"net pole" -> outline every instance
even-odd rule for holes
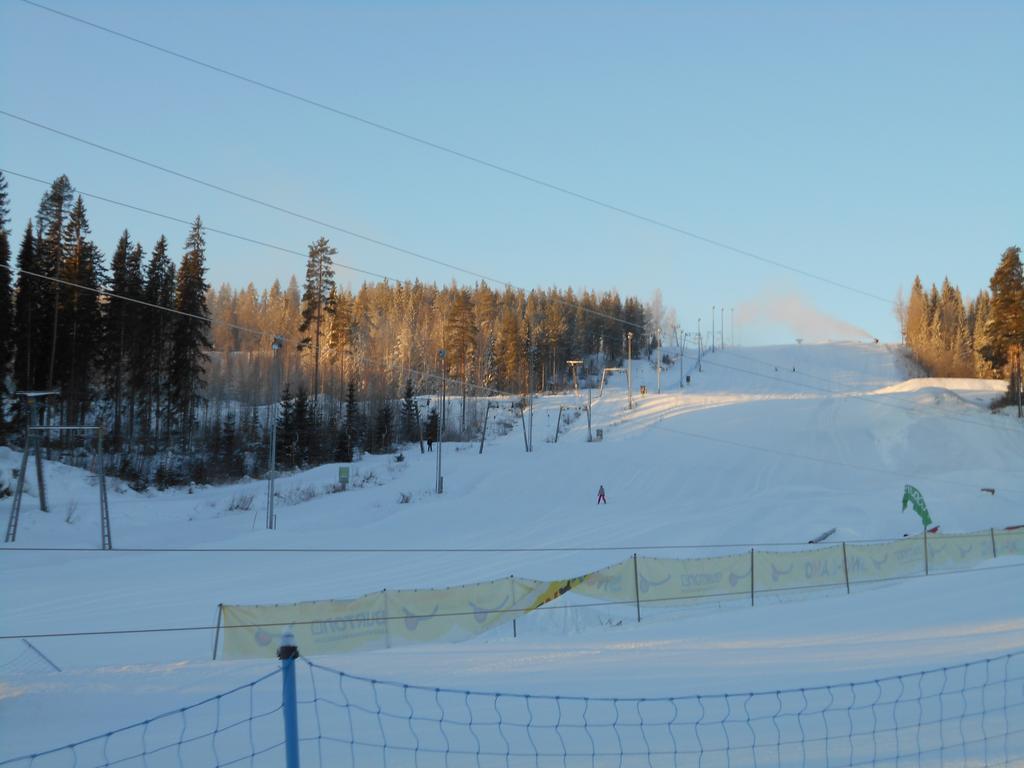
[[[284,724],[286,768],[300,768],[299,749],[298,710],[296,688],[295,660],[299,655],[292,631],[289,627],[284,633],[277,654],[281,662],[282,674],[282,711]]]
[[[634,572],[635,594],[636,606],[637,622],[640,623],[641,619],[639,584],[637,557],[636,552],[633,555],[633,568]]]

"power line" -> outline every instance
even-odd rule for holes
[[[363,234],[251,196],[92,141],[1,109],[0,114],[9,118],[113,155],[216,191],[294,218],[314,224],[381,247],[490,282],[527,293],[526,289],[510,282],[489,276],[368,235]],[[556,302],[620,324],[646,330],[642,324],[631,322],[559,297],[553,297]]]
[[[218,630],[218,625],[188,625],[182,626],[38,633],[0,635],[0,640],[33,639],[174,633]],[[981,571],[975,568],[955,569],[931,573],[856,580],[851,585],[867,585],[938,577],[971,572],[986,572],[1024,567],[1024,562],[989,567]],[[555,605],[548,603],[532,609],[518,608],[500,608],[487,612],[498,615],[510,614],[523,615],[535,612],[614,606],[636,605],[636,600],[598,600],[584,604]],[[305,626],[327,622],[332,624],[365,623],[367,617],[353,618],[326,616],[321,618],[285,622],[251,623],[220,625],[220,630]],[[664,604],[691,601],[704,601],[733,597],[749,597],[750,588],[739,590],[701,595],[642,599],[640,604]],[[374,618],[378,621],[422,620],[436,618],[474,616],[478,612],[471,610],[418,615],[388,615]],[[759,595],[792,592],[843,588],[843,583],[823,585],[808,585],[770,588],[755,591]]]
[[[24,274],[37,279],[42,279],[70,287],[87,291],[110,298],[114,298],[135,303],[159,310],[207,322],[262,336],[277,336],[273,333],[213,319],[118,294],[104,289],[87,286],[51,276],[26,270],[19,270],[19,274]],[[393,365],[389,367],[377,368],[371,366],[369,370],[376,372],[384,372],[398,369],[429,379],[441,379],[440,375],[403,366]],[[466,385],[472,389],[496,395],[518,397],[518,394],[466,381]],[[363,362],[368,361],[364,355],[354,353],[353,357]],[[8,265],[0,265],[4,269],[13,274],[15,269]],[[283,336],[284,340],[295,341],[295,339]]]
[[[724,439],[708,435],[672,429],[661,425],[653,425],[657,428],[682,434],[695,438],[728,443],[735,446],[794,458],[852,468],[863,471],[880,472],[903,476],[896,471],[869,467],[786,452]],[[191,315],[178,310],[127,297],[104,290],[80,285],[54,277],[26,271],[28,275],[93,292],[98,294],[130,301],[182,315],[210,322],[210,318],[205,318],[198,315]],[[719,363],[713,363],[718,366],[757,376],[787,383],[792,383],[833,394],[838,394],[827,389],[808,384],[802,384]],[[175,217],[150,211],[142,208],[83,192],[82,194],[117,205],[121,205],[184,224],[189,225],[188,221]],[[481,391],[504,396],[515,397],[517,394],[475,384],[468,385],[476,391]],[[435,374],[401,366],[393,366],[381,370],[392,370],[397,367],[423,377],[436,380],[442,377]],[[298,252],[271,245],[223,231],[210,228],[212,231],[292,253]],[[224,325],[263,336],[269,332],[246,328],[225,322]],[[12,175],[45,184],[46,182],[38,178],[12,172]],[[936,480],[935,482],[956,485],[960,487],[969,487],[965,484],[946,480]],[[909,410],[891,403],[884,404]],[[1013,493],[1020,492],[1015,489],[1008,489]],[[9,265],[7,269],[13,273],[13,269]],[[357,355],[362,361],[365,356]],[[968,423],[978,424],[969,420]],[[1015,432],[1017,430],[1003,430]],[[949,419],[960,420],[953,417]],[[6,114],[0,110],[0,114]]]
[[[665,221],[600,199],[512,168],[390,126],[385,124],[230,70],[96,23],[30,0],[21,0],[26,4],[217,73],[406,140],[587,203],[732,253],[746,257],[891,305],[892,300],[849,285],[692,231]]]
[[[723,438],[670,428],[660,424],[653,424],[653,428],[695,438],[732,445],[738,447],[814,462],[903,477],[904,473],[895,470],[859,465],[800,454],[730,440]],[[111,297],[132,300],[126,297],[101,289],[84,286],[54,277],[26,271],[25,273],[33,277],[48,280]],[[474,390],[517,398],[517,394],[466,382]],[[442,377],[435,374],[401,366],[392,366],[381,370],[392,370],[396,367],[426,378],[437,379]],[[209,318],[182,312],[146,302],[138,301],[153,308],[173,312],[209,322]],[[960,487],[973,487],[966,484],[948,480],[934,479],[933,482]],[[239,329],[266,335],[265,332],[238,326]],[[1003,490],[1013,493],[1024,493],[1024,492],[1013,488]],[[7,270],[13,273],[13,268],[6,265]],[[356,355],[361,360],[365,360],[364,356]],[[748,373],[753,373],[742,369],[735,369]]]

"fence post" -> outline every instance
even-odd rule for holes
[[[281,645],[276,653],[282,665],[282,685],[283,691],[282,706],[284,725],[286,768],[299,768],[299,743],[296,682],[294,663],[299,654],[292,629],[286,629],[282,636]]]
[[[751,577],[750,575],[751,583],[751,602],[752,608],[755,604],[755,587],[754,564],[754,548],[751,548],[750,568],[751,572]]]
[[[924,563],[925,573],[926,577],[929,573],[928,552],[928,535],[927,526],[924,529],[923,541],[924,549]]]
[[[636,609],[637,615],[637,622],[640,623],[641,619],[639,584],[637,558],[636,552],[632,555],[633,559],[634,571],[635,589]]]
[[[515,580],[514,574],[509,575],[511,605],[514,610],[516,604],[515,593]],[[513,630],[513,639],[517,638],[517,621],[514,613],[513,616],[512,626]]]
[[[993,559],[996,559],[997,553],[996,542],[994,536],[994,528],[990,528],[990,534],[991,538]]]
[[[846,542],[844,540],[842,544],[844,571],[845,582],[847,593],[850,594],[850,587],[848,567],[847,554]]]
[[[222,620],[223,605],[221,602],[217,607],[216,626],[212,657],[213,661],[217,659],[217,656]]]
[[[556,424],[556,431],[554,441],[557,444],[558,440],[560,429],[561,418],[563,410],[563,406],[559,406],[559,410],[558,417]]]

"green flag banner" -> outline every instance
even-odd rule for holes
[[[902,511],[906,510],[908,503],[912,505],[915,512],[921,518],[923,526],[926,527],[932,524],[925,502],[921,493],[916,487],[906,484],[902,501]]]

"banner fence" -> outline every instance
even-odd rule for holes
[[[351,652],[427,643],[460,642],[510,623],[568,593],[605,605],[635,606],[638,622],[644,609],[688,607],[701,604],[746,600],[756,604],[757,597],[827,589],[846,590],[898,579],[966,569],[993,558],[1024,554],[1024,528],[956,534],[923,535],[876,543],[840,543],[796,551],[750,551],[715,557],[676,559],[635,555],[596,571],[565,580],[545,581],[514,577],[437,589],[381,591],[349,599],[266,605],[220,605],[215,652],[226,658],[273,658],[283,633],[291,629],[305,655]]]

